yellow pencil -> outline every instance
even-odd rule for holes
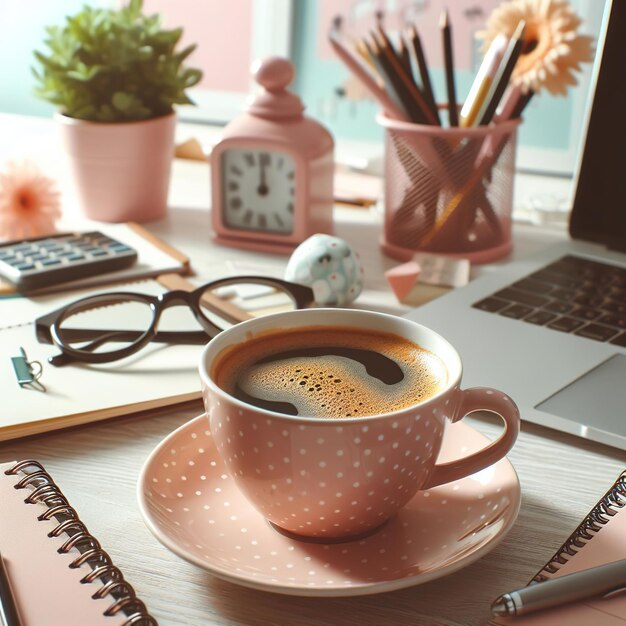
[[[374,72],[378,75],[378,72],[370,55],[366,45],[364,41],[358,38],[354,43],[355,49],[361,57]]]
[[[483,107],[507,48],[509,40],[507,36],[501,32],[493,41],[483,59],[460,113],[460,126],[465,128],[474,126]]]

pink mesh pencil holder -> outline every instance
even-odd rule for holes
[[[448,128],[397,121],[382,115],[377,120],[385,129],[384,229],[381,245],[387,255],[402,261],[408,260],[417,252],[429,252],[467,258],[474,263],[487,263],[506,256],[511,250],[512,210],[516,136],[519,119],[473,128]]]

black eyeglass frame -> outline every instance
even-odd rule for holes
[[[40,343],[56,345],[62,353],[51,357],[47,360],[56,367],[76,361],[94,364],[107,363],[125,358],[137,352],[151,342],[172,343],[187,345],[204,344],[223,330],[204,315],[200,302],[203,295],[209,290],[231,285],[254,283],[280,289],[292,299],[296,309],[307,308],[314,303],[313,291],[309,287],[279,279],[259,276],[236,276],[209,282],[191,291],[174,290],[155,296],[133,292],[109,292],[85,297],[40,317],[35,320],[36,337]],[[148,305],[152,311],[152,320],[146,331],[91,329],[60,329],[62,322],[70,316],[85,310],[106,306],[107,300],[114,304],[125,299],[137,301]],[[157,328],[162,314],[168,307],[188,305],[203,331],[158,331]],[[104,353],[90,351],[109,341],[123,340],[133,342],[123,348]],[[92,341],[79,351],[66,344],[68,339],[74,341]],[[220,310],[219,314],[226,319],[235,323],[241,321],[230,318],[225,311]]]

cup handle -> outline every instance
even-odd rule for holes
[[[480,410],[491,412],[500,416],[505,424],[504,431],[500,437],[481,450],[457,460],[435,465],[432,473],[422,489],[428,489],[457,480],[477,472],[493,464],[505,456],[513,445],[519,433],[520,425],[520,415],[517,406],[509,396],[497,390],[483,387],[476,387],[458,391],[460,398],[456,415],[452,421],[456,422],[472,412]]]

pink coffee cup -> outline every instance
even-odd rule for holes
[[[237,324],[212,339],[201,354],[200,368],[203,396],[212,435],[230,473],[241,491],[262,515],[280,529],[309,538],[348,538],[366,533],[381,525],[407,503],[418,491],[463,478],[495,463],[510,451],[519,431],[519,411],[509,396],[494,389],[483,387],[460,389],[462,367],[459,355],[449,342],[433,331],[410,320],[381,313],[343,309],[311,309],[274,314]],[[231,396],[216,384],[212,367],[217,356],[228,347],[244,344],[258,334],[310,326],[355,327],[399,335],[438,355],[446,365],[449,379],[444,389],[420,404],[385,414],[340,419],[284,415],[250,405]],[[436,463],[446,425],[479,410],[498,414],[505,422],[501,437],[481,450],[451,463]]]

